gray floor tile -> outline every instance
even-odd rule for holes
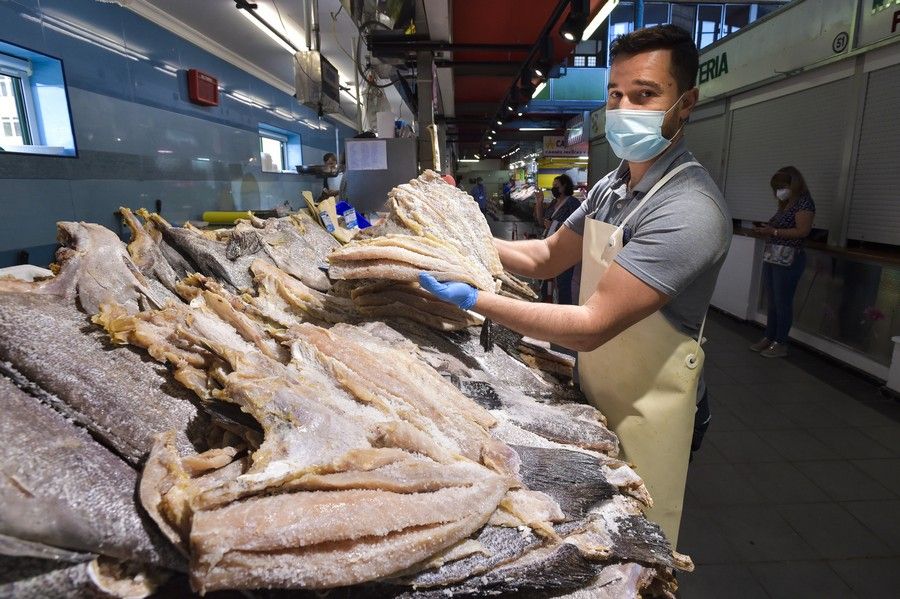
[[[896,596],[896,591],[900,586],[900,558],[882,559],[840,560],[828,562],[832,568],[854,591],[858,597],[887,597]]]
[[[770,383],[781,382],[790,382],[790,371],[770,364],[766,364],[766,359],[758,356],[751,356],[755,358],[754,362],[735,366],[721,367],[721,370],[735,381],[744,384],[750,384],[766,382]]]
[[[900,556],[900,498],[895,500],[847,502],[842,505],[880,539],[888,545],[895,556]]]
[[[820,488],[834,501],[848,501],[872,499],[893,499],[895,495],[877,480],[847,461],[829,461],[819,462],[799,462],[794,465]]]
[[[845,422],[840,418],[831,412],[821,408],[819,405],[808,403],[783,403],[785,404],[775,405],[774,409],[783,414],[801,428],[809,429],[818,428],[846,428]]]
[[[900,457],[900,424],[896,425],[872,427],[863,427],[859,430],[891,450],[895,456]]]
[[[696,569],[693,573],[680,575],[678,579],[679,585],[678,597],[685,599],[766,599],[768,595],[746,565],[729,564],[727,565],[709,565]]]
[[[716,446],[725,457],[732,463],[741,462],[751,462],[780,461],[784,459],[772,446],[767,443],[755,432],[747,430],[745,431],[712,431],[708,433]]]
[[[891,458],[893,459],[863,460],[852,460],[852,463],[891,491],[900,496],[900,458]]]
[[[777,404],[800,403],[809,403],[820,404],[837,402],[841,403],[854,400],[851,396],[845,394],[824,382],[813,380],[814,381],[797,382],[791,381],[776,384],[770,383],[765,383],[767,400]],[[750,388],[757,386],[751,383]]]
[[[850,401],[839,403],[831,403],[824,408],[845,421],[848,426],[887,426],[897,423],[881,412],[873,408],[873,403],[866,403],[851,399]]]
[[[748,426],[744,421],[736,416],[734,410],[723,404],[719,404],[711,406],[711,413],[710,430],[725,432],[740,430],[747,430]]]
[[[840,505],[832,503],[781,505],[776,508],[781,515],[823,559],[845,559],[867,557],[887,557],[891,555],[891,549]]]
[[[691,466],[703,464],[721,464],[727,462],[727,460],[724,456],[715,446],[713,441],[707,437],[705,437],[699,450],[693,454],[693,461],[691,462]]]
[[[702,509],[686,509],[682,516],[682,520],[678,540],[678,551],[689,555],[696,565],[698,570],[709,564],[735,563],[739,561],[739,557],[728,541],[717,523]]]
[[[761,462],[759,463],[744,463],[734,464],[735,470],[749,482],[758,493],[771,503],[778,504],[825,502],[830,498],[817,486],[793,465],[786,462]]]
[[[773,599],[846,599],[851,593],[851,589],[829,566],[824,560],[795,562],[751,564],[750,568],[755,577]]]
[[[752,352],[745,348],[741,350],[731,351],[726,350],[707,352],[706,355],[708,362],[718,367],[722,367],[739,366],[745,364],[751,360],[758,357]]]
[[[697,506],[704,507],[740,505],[759,503],[764,502],[764,497],[752,486],[748,480],[739,474],[733,465],[725,463],[718,464],[691,464],[688,471],[687,486]]]
[[[728,406],[736,417],[749,428],[756,431],[765,430],[796,429],[798,425],[783,413],[770,404],[759,400],[754,402],[747,402]]]
[[[802,461],[819,460],[840,459],[841,455],[825,445],[805,431],[799,430],[771,430],[769,431],[760,431],[759,436],[774,447],[784,458],[790,461]]]
[[[714,388],[715,386],[723,384],[734,384],[736,381],[729,376],[720,368],[714,365],[706,364],[704,367],[703,377],[707,384]]]
[[[840,454],[843,458],[850,459],[892,458],[894,453],[880,443],[872,439],[859,430],[854,428],[845,427],[841,429],[810,429],[809,433],[824,444]]]
[[[767,505],[710,508],[709,513],[719,525],[721,530],[743,562],[755,562],[815,559],[819,556],[816,552],[772,506]]]

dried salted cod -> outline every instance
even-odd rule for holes
[[[0,278],[0,292],[16,292],[55,295],[76,301],[87,314],[96,314],[101,303],[112,301],[119,302],[131,312],[150,307],[160,307],[166,299],[151,288],[147,280],[131,259],[124,245],[115,234],[101,225],[81,222],[59,222],[57,226],[57,238],[62,247],[57,251],[58,273],[55,277],[35,282],[24,282]]]

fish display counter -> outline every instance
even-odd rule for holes
[[[171,596],[225,590],[290,589],[339,597],[675,597],[675,570],[693,570],[690,558],[677,552],[642,510],[653,503],[637,471],[617,457],[618,440],[572,382],[572,358],[426,294],[417,284],[420,271],[522,299],[535,298],[529,284],[504,271],[477,203],[430,171],[390,191],[387,217],[342,244],[307,215],[240,218],[233,227],[209,231],[175,226],[144,210],[121,209],[132,236],[127,245],[105,227],[89,223],[59,222],[60,251],[50,273],[0,277],[0,399],[3,407],[0,493],[0,596]]]

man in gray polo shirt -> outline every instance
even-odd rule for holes
[[[603,177],[591,190],[587,200],[554,235],[544,240],[495,241],[504,267],[515,274],[542,279],[550,278],[578,263],[582,258],[585,220],[594,218],[616,226],[629,217],[623,236],[624,245],[594,289],[582,289],[582,306],[566,306],[528,303],[477,290],[461,283],[441,283],[426,275],[420,276],[421,285],[442,299],[476,311],[520,333],[583,352],[590,352],[657,311],[679,330],[695,337],[709,305],[719,271],[730,246],[732,224],[723,196],[706,170],[696,165],[678,172],[632,215],[637,205],[652,187],[677,166],[695,160],[685,146],[683,128],[700,95],[695,85],[699,54],[689,34],[671,25],[641,29],[617,39],[611,50],[607,112],[607,140],[623,161],[619,168]],[[709,416],[698,413],[700,424]]]

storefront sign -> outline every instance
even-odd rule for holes
[[[593,140],[605,136],[605,122],[606,118],[605,111],[605,107],[591,112],[589,119],[590,124],[589,133],[589,140]]]
[[[703,62],[699,65],[698,76],[698,83],[703,84],[722,75],[728,74],[727,52],[722,52],[722,54],[713,57]]]
[[[544,136],[543,141],[543,146],[542,155],[546,157],[554,157],[580,156],[588,154],[588,144],[586,141],[570,146],[566,145],[566,136]]]
[[[847,0],[809,0],[788,6],[776,16],[751,25],[745,30],[728,37],[721,43],[701,53],[698,78],[701,100],[724,95],[751,85],[816,63],[849,50],[849,37],[848,32],[852,31],[853,14],[856,9],[855,3]],[[867,4],[873,0],[862,0]]]
[[[900,34],[900,0],[861,0],[859,4],[859,25],[857,41],[857,47],[863,47]]]

